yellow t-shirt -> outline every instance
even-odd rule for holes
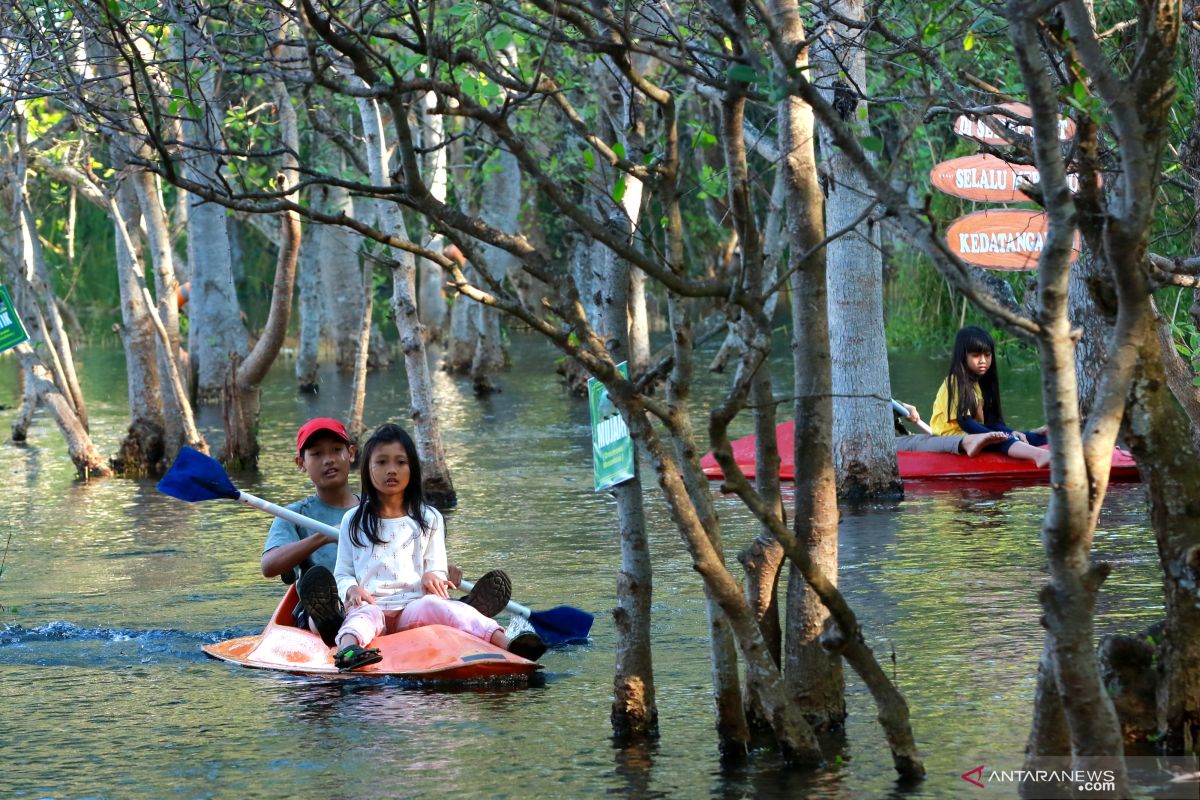
[[[949,385],[949,378],[942,382],[936,395],[930,420],[930,426],[935,435],[961,435],[965,433],[958,423],[957,418],[957,392]],[[983,398],[981,387],[976,383],[974,387],[978,406],[982,406]]]

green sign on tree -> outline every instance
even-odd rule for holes
[[[0,284],[0,352],[5,351],[27,340],[28,336],[16,313],[13,303],[6,287]]]
[[[592,377],[588,382],[589,405],[592,431],[595,491],[603,491],[634,477],[634,448],[628,429],[618,410],[611,401],[603,384]],[[616,366],[623,376],[628,376],[627,361]]]

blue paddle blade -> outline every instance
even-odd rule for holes
[[[535,630],[547,645],[556,645],[577,642],[586,642],[594,619],[593,615],[576,608],[565,606],[560,606],[544,611],[533,611],[529,619]]]
[[[221,465],[214,459],[192,448],[184,446],[180,451],[172,466],[157,485],[157,490],[170,496],[189,502],[193,502],[216,499],[237,499],[240,493],[231,481]]]

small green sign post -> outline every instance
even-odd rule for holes
[[[603,383],[591,377],[588,381],[589,406],[592,432],[595,490],[599,493],[634,477],[634,448],[626,423],[610,399]],[[623,376],[628,376],[627,362],[623,362],[617,366]]]
[[[0,285],[0,352],[4,352],[21,343],[28,340],[28,335],[17,315],[15,308],[6,286]]]

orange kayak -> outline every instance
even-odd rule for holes
[[[332,652],[317,635],[293,625],[292,613],[297,601],[295,586],[290,586],[261,634],[236,638],[201,647],[210,657],[247,667],[282,671],[294,674],[338,678],[373,677],[396,677],[424,681],[475,682],[525,680],[543,667],[539,664],[529,661],[462,631],[442,625],[427,626],[378,637],[369,645],[380,650],[383,660],[343,674],[334,666]]]

